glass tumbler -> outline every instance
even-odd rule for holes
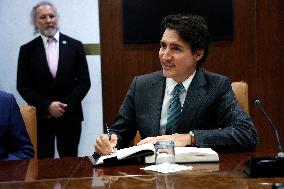
[[[155,148],[155,164],[169,163],[174,164],[175,162],[175,146],[173,141],[157,141],[154,146]]]

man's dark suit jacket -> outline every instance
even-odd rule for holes
[[[0,160],[12,160],[29,159],[33,158],[34,154],[33,146],[32,145],[28,134],[22,117],[19,108],[15,99],[13,95],[2,91],[0,91]]]
[[[253,150],[257,142],[257,132],[249,116],[238,106],[233,92],[231,86],[231,82],[227,77],[207,71],[202,68],[197,68],[196,73],[189,87],[183,107],[181,120],[179,124],[172,128],[171,133],[185,133],[194,132],[196,139],[196,145],[200,147],[210,147],[218,151],[234,151]],[[143,140],[146,137],[156,136],[160,135],[160,126],[161,112],[165,89],[166,78],[163,75],[161,71],[145,75],[135,77],[121,107],[111,130],[113,132],[117,133],[119,137],[118,144],[118,148],[126,147],[134,137],[138,129]]]
[[[87,93],[90,87],[90,81],[87,63],[82,43],[74,39],[60,33],[59,40],[59,57],[57,74],[55,80],[49,70],[49,68],[43,42],[40,36],[31,41],[20,48],[18,69],[17,86],[18,91],[27,103],[36,107],[37,109],[37,116],[47,116],[48,106],[54,101],[60,101],[68,105],[66,112],[63,117],[69,120],[83,120],[83,116],[81,102]]]

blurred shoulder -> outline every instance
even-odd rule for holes
[[[13,98],[13,94],[3,91],[0,90],[0,98],[3,99],[8,99]]]

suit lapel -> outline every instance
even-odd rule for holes
[[[53,77],[50,71],[49,66],[47,61],[47,57],[44,46],[42,38],[39,36],[40,37],[36,38],[34,52],[35,55],[38,55],[38,60],[37,62],[39,63],[38,68],[42,70],[42,73],[46,73],[46,77],[52,78],[53,80]]]
[[[206,81],[205,79],[201,68],[198,68],[194,77],[188,89],[187,93],[182,112],[182,115],[180,124],[175,128],[174,129],[175,132],[181,133],[188,132],[193,129],[194,121],[196,121],[196,116],[195,114],[197,113],[198,109],[204,101],[207,92],[206,91],[204,87],[205,83],[206,85]]]
[[[160,122],[162,106],[164,96],[165,86],[165,79],[162,75],[162,72],[159,72],[159,79],[152,82],[151,85],[150,91],[147,92],[149,101],[149,109],[148,114],[149,112],[149,117],[152,123],[151,122],[152,128],[151,126],[152,132],[152,133],[156,135],[159,134],[160,126]]]
[[[71,63],[67,60],[68,58],[68,54],[70,50],[69,47],[70,49],[70,42],[64,34],[60,33],[59,38],[59,52],[58,67],[56,77],[62,73],[64,69],[66,64]]]
[[[63,70],[64,65],[63,65],[65,61],[64,62],[64,58],[66,54],[66,47],[67,41],[66,43],[65,37],[64,35],[60,33],[59,38],[59,50],[58,65],[56,77],[56,79],[58,75],[60,75],[62,68]],[[64,45],[63,43],[64,40]]]

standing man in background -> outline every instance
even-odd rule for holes
[[[78,145],[80,140],[81,128],[81,122],[83,119],[83,114],[81,102],[87,93],[90,87],[90,80],[87,62],[82,43],[59,32],[58,23],[59,17],[55,6],[46,0],[37,4],[32,10],[31,15],[33,24],[35,28],[35,33],[40,33],[40,36],[31,41],[20,48],[18,63],[17,82],[17,88],[20,94],[27,103],[36,107],[37,111],[38,150],[38,158],[54,158],[54,139],[57,138],[57,148],[60,157],[73,157],[78,155]]]

